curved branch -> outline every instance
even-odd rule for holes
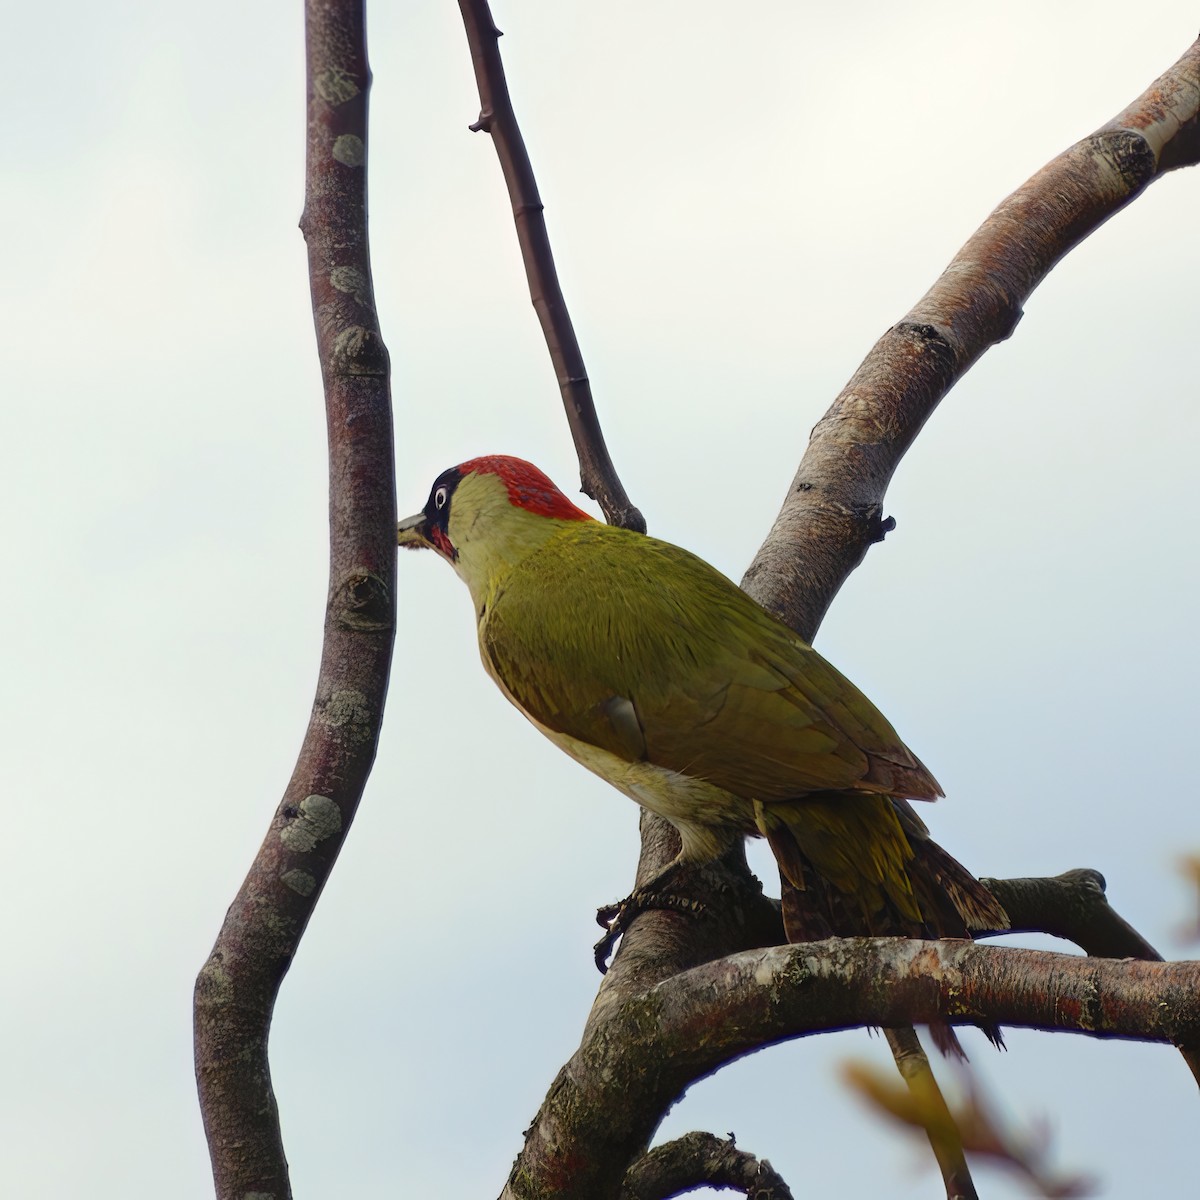
[[[785,1182],[767,1161],[738,1148],[732,1135],[727,1140],[708,1133],[695,1131],[653,1149],[634,1162],[627,1172],[620,1200],[663,1200],[703,1186],[743,1191],[754,1200],[792,1200],[792,1194]]]
[[[1165,172],[1200,160],[1200,40],[1128,109],[1057,157],[1001,203],[955,257],[931,289],[905,317],[883,335],[815,429],[775,524],[742,580],[745,591],[811,641],[833,597],[869,547],[891,528],[882,518],[883,496],[899,461],[944,395],[990,346],[1008,337],[1020,318],[1022,304],[1060,259]]]
[[[858,1026],[892,1027],[931,1022],[999,1024],[1200,1046],[1200,962],[1169,963],[1098,959],[958,941],[925,942],[899,938],[838,940],[747,951],[688,970],[625,1002],[589,1034],[550,1090],[503,1195],[551,1200],[616,1194],[632,1148],[646,1145],[661,1116],[690,1084],[741,1056],[776,1041]]]
[[[326,395],[330,482],[330,577],[321,665],[313,711],[293,774],[260,849],[197,980],[195,994],[195,1053],[198,1087],[218,1197],[291,1194],[269,1070],[267,1039],[275,997],[352,820],[374,759],[394,641],[395,509],[388,362],[374,307],[366,235],[366,162],[368,67],[361,0],[307,0],[308,129],[305,210],[301,225],[307,242],[314,315]]]
[[[999,933],[1042,933],[1067,939],[1077,945],[1088,955],[1104,958],[1134,958],[1151,961],[1162,961],[1162,956],[1107,902],[1105,878],[1097,870],[1082,868],[1068,871],[1054,877],[981,880],[997,897],[1012,920],[1011,929]]]
[[[624,490],[608,452],[593,401],[586,369],[557,275],[533,169],[515,116],[498,47],[500,31],[496,29],[486,0],[458,0],[470,48],[481,104],[480,116],[470,129],[490,133],[498,156],[511,202],[518,238],[532,299],[552,360],[580,465],[582,491],[599,503],[609,523],[645,532],[645,521]]]
[[[689,1059],[689,1071],[706,1073],[767,1042],[822,1031],[867,1025],[886,1026],[932,1022],[994,1024],[1200,1046],[1200,962],[1154,962],[1092,958],[950,940],[832,939],[827,942],[775,947],[746,952],[695,968],[661,984],[629,1005],[631,1020],[641,1024],[640,1004],[653,1011],[658,1052]]]
[[[879,540],[890,526],[882,517],[883,494],[900,459],[945,393],[991,344],[1009,335],[1019,316],[1019,306],[1059,258],[1165,172],[1200,160],[1200,39],[1180,60],[1119,116],[1048,164],[995,210],[912,311],[882,337],[815,429],[778,518],[741,582],[749,594],[811,641],[827,608],[872,541]],[[626,935],[622,949],[628,954],[642,938],[657,936],[661,914],[650,913]],[[660,845],[672,835],[660,830],[653,845],[644,839],[639,877],[664,864]],[[620,987],[622,964],[619,952],[605,981],[606,987]],[[654,830],[660,817],[642,826]]]
[[[1145,961],[1162,961],[1162,957],[1152,945],[1111,907],[1105,894],[1105,879],[1099,872],[1091,869],[1075,869],[1054,877],[983,881],[997,897],[1012,919],[1011,932],[1038,932],[1069,939],[1091,956],[1107,958],[1133,958]],[[1200,1085],[1200,1047],[1180,1045],[1179,1050],[1194,1079]]]

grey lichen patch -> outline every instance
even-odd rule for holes
[[[328,797],[314,794],[301,801],[299,816],[280,832],[280,841],[290,852],[305,853],[312,851],[319,842],[339,832],[342,826],[341,812],[335,801]]]
[[[281,881],[289,888],[301,896],[306,897],[312,894],[316,887],[316,880],[312,875],[305,871],[298,869],[291,869],[281,875]]]
[[[259,920],[264,936],[264,944],[269,944],[282,953],[288,944],[294,942],[297,924],[294,917],[269,906],[263,906],[259,911]]]
[[[365,147],[362,139],[356,135],[350,134],[342,134],[336,138],[333,145],[332,154],[335,160],[350,167],[360,167],[365,160]]]
[[[340,357],[349,358],[355,358],[361,353],[369,336],[371,331],[361,326],[354,325],[346,328],[337,334],[334,343],[334,353]]]
[[[341,266],[333,268],[330,274],[330,281],[333,287],[339,291],[351,295],[361,304],[367,304],[369,297],[369,282],[365,274],[355,266]]]
[[[314,79],[314,89],[319,97],[332,105],[341,104],[357,95],[360,90],[350,73],[339,67],[334,66],[318,74]]]
[[[368,741],[372,735],[372,729],[370,708],[364,694],[356,690],[343,690],[332,693],[324,706],[323,715],[328,726],[339,731],[342,737],[348,744],[355,745]]]
[[[225,968],[223,959],[220,954],[214,953],[205,964],[200,973],[198,996],[202,996],[205,1003],[216,1005],[228,1004],[232,999],[234,992],[233,984]]]
[[[335,333],[332,351],[332,365],[338,373],[360,376],[386,376],[389,369],[389,358],[385,347],[377,331],[358,325],[349,325]],[[364,300],[363,307],[370,311],[372,305]]]

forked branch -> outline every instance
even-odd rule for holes
[[[1049,164],[996,209],[912,312],[884,335],[815,429],[778,519],[742,582],[747,592],[811,641],[836,592],[873,542],[886,532],[883,497],[896,465],[942,397],[988,347],[1012,333],[1026,298],[1063,255],[1165,172],[1200,159],[1200,41],[1124,112]],[[638,919],[627,934],[597,997],[580,1052],[560,1075],[532,1127],[505,1196],[532,1195],[524,1181],[553,1179],[550,1162],[577,1155],[626,1161],[648,1137],[676,1093],[658,1094],[648,1081],[624,1076],[621,1063],[604,1067],[626,1083],[617,1106],[632,1126],[588,1127],[573,1089],[589,1076],[588,1047],[622,1045],[613,1023],[625,1006],[673,989],[686,968],[737,948],[747,930],[740,918],[759,910],[740,881],[745,862],[736,855],[712,868],[704,892],[722,912],[719,924],[651,910]],[[1146,1033],[1163,996],[1105,1027],[1095,1023],[1090,999],[1097,972],[1165,972],[1149,976],[1159,985],[1179,974],[1166,997],[1168,1008],[1181,1013],[1195,1008],[1195,964],[1103,963],[1064,958],[1064,969],[1080,987],[1077,1027],[1116,1036],[1154,1036],[1177,1044],[1196,1045],[1195,1013],[1186,1028]],[[863,1015],[863,1023],[892,1026],[953,1017],[927,992],[922,1002],[907,985],[933,987],[942,949],[934,947],[904,986],[892,978],[895,1010]],[[639,880],[661,867],[679,848],[673,832],[660,818],[644,817]],[[967,945],[957,951],[998,956],[986,963],[1003,985],[1028,952]],[[1050,1028],[1054,1022],[983,1003],[980,1019]],[[740,1053],[764,1044],[776,1035],[745,1010],[743,1028],[753,1030]],[[1040,1004],[1069,995],[1067,976],[1050,978],[1042,971]],[[857,978],[855,996],[869,998],[871,981],[884,985],[878,961]],[[734,969],[728,959],[695,968],[687,977],[713,979],[700,973]],[[645,1061],[639,1047],[622,1046],[622,1065]],[[803,956],[805,947],[780,948],[758,954]],[[596,1180],[592,1195],[612,1194],[616,1183]],[[694,1077],[721,1064],[688,1062]],[[814,963],[831,947],[813,946]],[[907,951],[924,956],[920,942]],[[563,1195],[551,1187],[538,1195]]]
[[[907,316],[884,334],[816,427],[776,522],[741,582],[745,591],[811,641],[831,601],[871,544],[884,533],[883,496],[898,463],[946,392],[991,345],[1009,335],[1020,316],[1020,306],[1060,258],[1165,172],[1200,161],[1200,40],[1121,114],[1050,162],[996,209]],[[655,948],[643,940],[664,937],[663,915],[648,912],[625,937],[624,952],[637,951],[638,961],[653,961]],[[660,868],[673,850],[669,831],[643,841],[639,877]],[[604,987],[621,987],[621,954],[617,954]],[[642,831],[654,830],[658,819],[649,820]],[[672,972],[665,961],[661,978]]]
[[[582,1045],[554,1082],[503,1195],[551,1200],[619,1195],[622,1163],[646,1144],[662,1115],[691,1082],[766,1044],[807,1034],[867,1025],[893,1027],[915,1022],[983,1023],[1200,1045],[1200,962],[1169,963],[1098,959],[958,941],[928,942],[887,938],[841,940],[757,949],[715,960],[674,976],[611,1010],[603,1028],[590,1027]],[[565,1160],[576,1164],[568,1179],[558,1168]]]

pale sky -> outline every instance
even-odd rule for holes
[[[324,423],[300,232],[305,124],[300,4],[7,3],[0,52],[8,97],[0,187],[9,286],[1,294],[8,428],[0,446],[10,573],[3,597],[8,832],[3,935],[10,972],[0,995],[0,1191],[25,1198],[212,1195],[191,1069],[190,989],[288,778],[312,700],[326,583]],[[993,206],[1051,157],[1119,112],[1184,51],[1197,32],[1196,6],[1175,0],[1139,14],[1113,2],[802,5],[498,3],[507,68],[611,451],[652,532],[695,550],[737,579],[767,531],[813,425],[878,336],[913,304]],[[1195,534],[1197,173],[1169,175],[1065,260],[1031,300],[1014,338],[987,354],[942,405],[899,470],[886,507],[899,524],[834,602],[816,645],[879,704],[945,787],[947,799],[922,811],[938,839],[980,875],[1032,875],[1096,866],[1116,907],[1169,957],[1198,953],[1182,936],[1191,901],[1175,860],[1200,845],[1194,782],[1197,569]],[[359,815],[277,1004],[271,1058],[296,1196],[444,1194],[496,1195],[552,1076],[575,1047],[598,980],[591,962],[595,907],[629,890],[637,849],[635,806],[555,751],[507,705],[479,668],[467,591],[433,555],[400,561],[401,628],[379,759]],[[487,138],[466,132],[479,108],[456,4],[445,1],[372,10],[371,234],[380,317],[393,360],[400,509],[416,510],[440,469],[482,452],[519,453],[574,490],[574,455],[522,275],[497,163]],[[1002,1112],[1052,1133],[1055,1164],[1098,1176],[1106,1196],[1183,1195],[1195,1186],[1196,1087],[1173,1049],[1011,1031],[1006,1055],[966,1031],[973,1064]],[[783,1172],[798,1196],[925,1198],[942,1191],[926,1151],[861,1108],[836,1077],[845,1058],[891,1063],[883,1041],[860,1031],[768,1049],[692,1089],[661,1132],[728,1131]],[[980,1166],[976,1179],[990,1200],[1025,1194],[1015,1181]]]

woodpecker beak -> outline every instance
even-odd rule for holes
[[[423,511],[399,522],[397,530],[397,541],[399,546],[413,549],[420,548],[434,548],[433,544],[426,535],[425,528],[426,516]]]

